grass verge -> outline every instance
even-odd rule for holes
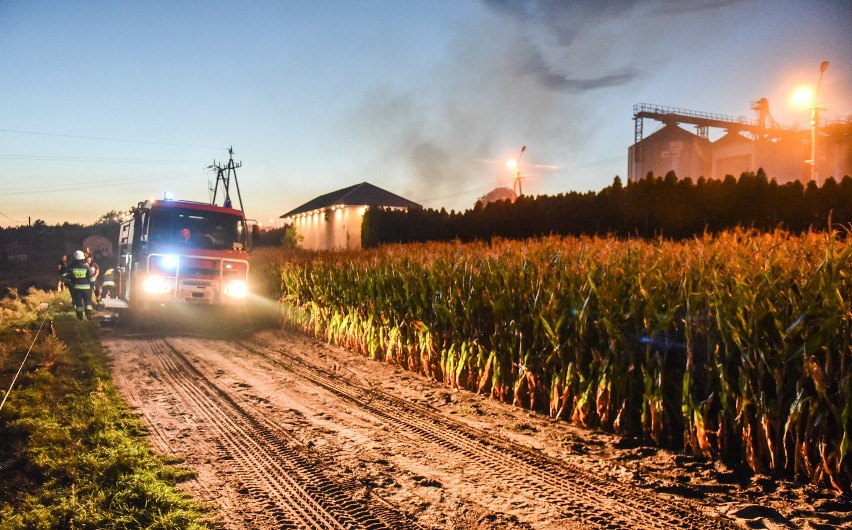
[[[24,367],[0,413],[0,529],[87,529],[104,528],[127,529],[202,529],[215,527],[211,519],[196,503],[175,488],[176,484],[191,476],[191,472],[156,457],[144,437],[144,426],[117,393],[105,365],[97,323],[73,319],[62,294],[32,291],[25,297],[12,296],[0,300],[0,312],[4,318],[0,327],[0,382],[4,396],[28,349],[32,347]],[[54,335],[46,326],[36,331],[49,318],[53,320]]]

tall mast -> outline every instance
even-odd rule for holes
[[[237,168],[241,167],[241,162],[235,163],[233,159],[234,150],[231,146],[228,151],[230,156],[228,163],[224,166],[219,164],[215,161],[207,168],[217,170],[217,180],[213,192],[212,204],[216,204],[220,183],[222,184],[223,200],[223,206],[228,207],[233,207],[230,191],[230,185],[232,181],[234,185],[239,203],[239,210],[244,211],[243,205],[239,188],[236,171]]]

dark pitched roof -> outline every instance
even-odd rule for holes
[[[355,205],[378,206],[405,208],[422,208],[418,204],[366,182],[365,182],[319,196],[304,204],[280,216],[280,218],[286,218],[302,213],[337,205]]]
[[[662,128],[650,135],[644,138],[643,142],[665,141],[678,140],[689,141],[709,144],[709,140],[703,138],[684,129],[673,123],[669,123]]]
[[[754,142],[738,132],[733,131],[729,132],[720,138],[713,142],[713,146],[720,146],[732,144],[733,145],[746,144],[750,144]]]

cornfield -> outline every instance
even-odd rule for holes
[[[680,242],[581,237],[483,243],[440,243],[389,246],[367,252],[300,254],[281,264],[281,300],[289,322],[328,341],[428,376],[451,387],[467,389],[581,425],[647,438],[661,445],[736,464],[745,463],[755,471],[830,486],[839,491],[849,491],[852,469],[849,453],[852,418],[852,233],[811,233],[795,237],[781,230],[769,234],[741,230]]]

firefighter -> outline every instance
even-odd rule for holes
[[[59,280],[57,286],[57,291],[61,292],[64,290],[66,281],[66,269],[68,265],[67,255],[63,255],[57,265],[57,271],[59,276]]]
[[[97,288],[100,281],[99,275],[100,273],[99,265],[94,261],[94,257],[90,252],[85,253],[86,259],[85,258],[86,265],[90,268],[91,272],[92,288],[92,296],[93,302],[99,301],[100,295]]]
[[[105,270],[105,271],[101,277],[101,282],[99,292],[99,296],[101,300],[104,298],[111,298],[115,296],[115,270],[112,266]]]
[[[72,301],[78,319],[83,319],[85,313],[86,317],[91,319],[93,315],[92,297],[93,281],[91,270],[87,264],[85,255],[82,251],[78,250],[73,255],[74,261],[66,269],[67,284],[72,297]]]

